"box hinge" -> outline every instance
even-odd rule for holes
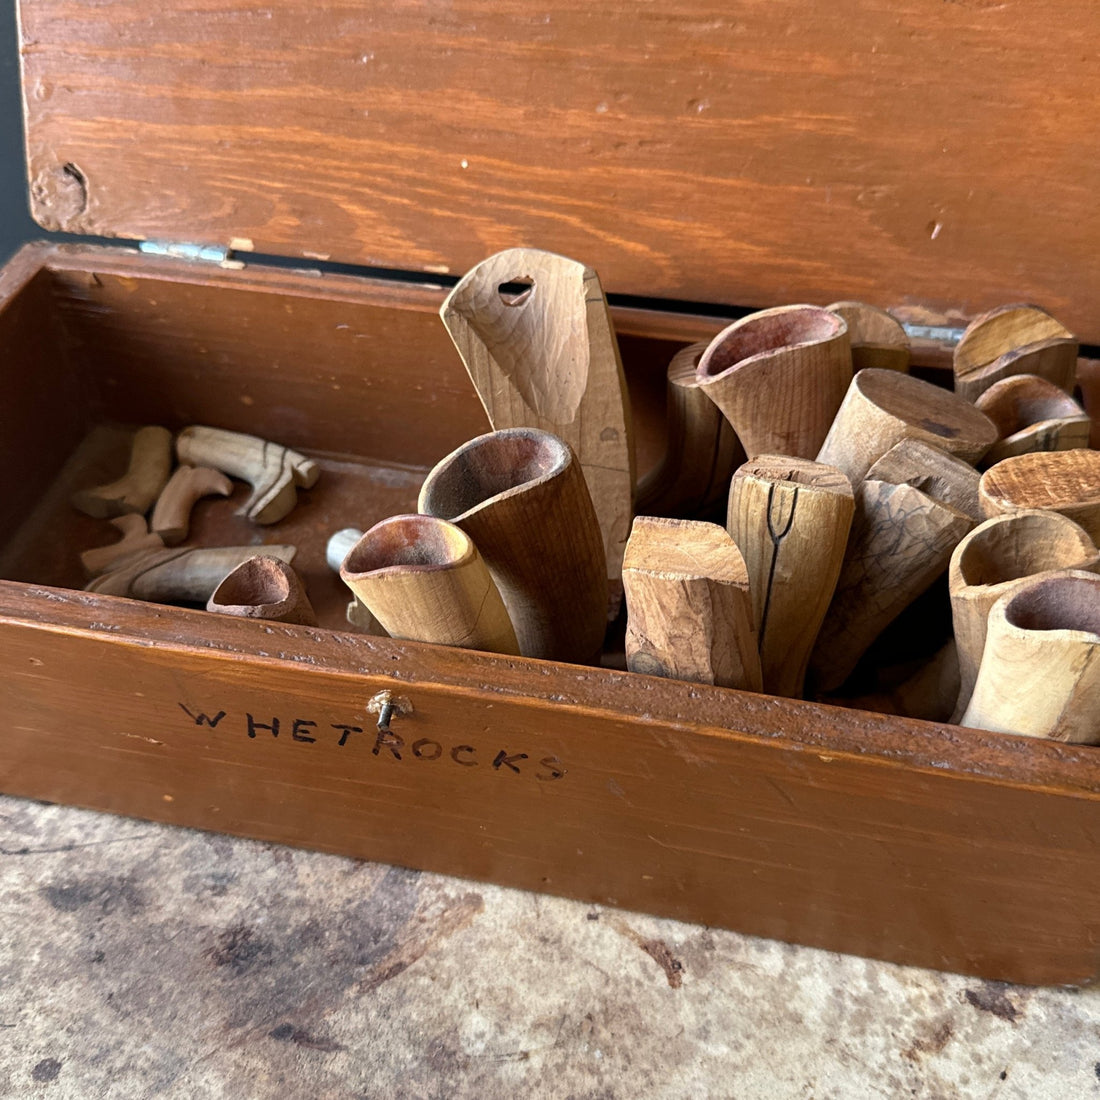
[[[953,347],[959,343],[965,330],[961,327],[957,327],[911,324],[906,323],[902,326],[910,340],[927,340],[942,344],[949,347]]]
[[[224,268],[240,269],[244,267],[243,262],[232,258],[233,254],[228,247],[216,245],[206,245],[182,242],[167,242],[146,240],[139,243],[139,250],[145,254],[171,257],[192,262],[215,264]]]

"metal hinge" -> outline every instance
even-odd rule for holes
[[[903,328],[910,339],[928,340],[944,344],[950,347],[957,345],[960,341],[965,329],[960,327],[953,327],[910,324],[903,324]]]
[[[167,242],[146,240],[139,243],[139,250],[143,253],[150,255],[171,257],[187,261],[214,264],[224,268],[240,269],[244,267],[243,262],[232,258],[233,254],[229,248],[223,246],[195,244],[182,242]]]

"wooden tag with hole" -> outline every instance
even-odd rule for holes
[[[607,560],[610,615],[617,613],[622,594],[622,562],[633,512],[634,458],[629,404],[621,362],[603,291],[595,271],[565,257],[533,249],[512,249],[493,255],[471,270],[457,285],[441,307],[442,318],[464,362],[494,430],[530,426],[553,433],[569,443],[579,460],[600,524]]]

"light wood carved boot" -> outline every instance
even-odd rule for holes
[[[251,483],[253,491],[240,512],[257,524],[273,524],[284,518],[296,505],[298,488],[311,488],[319,478],[320,468],[316,462],[289,448],[252,435],[203,426],[191,426],[183,430],[176,439],[176,453],[181,464],[210,467]]]
[[[108,518],[130,513],[144,515],[152,505],[168,481],[172,467],[172,435],[167,429],[157,426],[147,426],[137,430],[132,439],[128,470],[122,477],[111,483],[79,491],[72,496],[72,504],[79,510],[94,518]]]
[[[208,495],[229,496],[232,491],[232,483],[226,475],[210,467],[185,466],[178,466],[157,499],[150,522],[150,530],[161,537],[165,545],[176,545],[186,540],[190,527],[191,513],[198,500]]]

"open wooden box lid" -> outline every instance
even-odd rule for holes
[[[612,292],[763,307],[783,302],[861,298],[891,308],[970,315],[1006,301],[1029,300],[1047,307],[1088,342],[1100,340],[1100,219],[1097,209],[1100,9],[1088,0],[1038,0],[1025,6],[982,0],[879,0],[627,3],[332,3],[243,0],[22,1],[20,8],[32,207],[45,229],[200,243],[413,271],[460,274],[498,248],[530,244],[585,259]]]

